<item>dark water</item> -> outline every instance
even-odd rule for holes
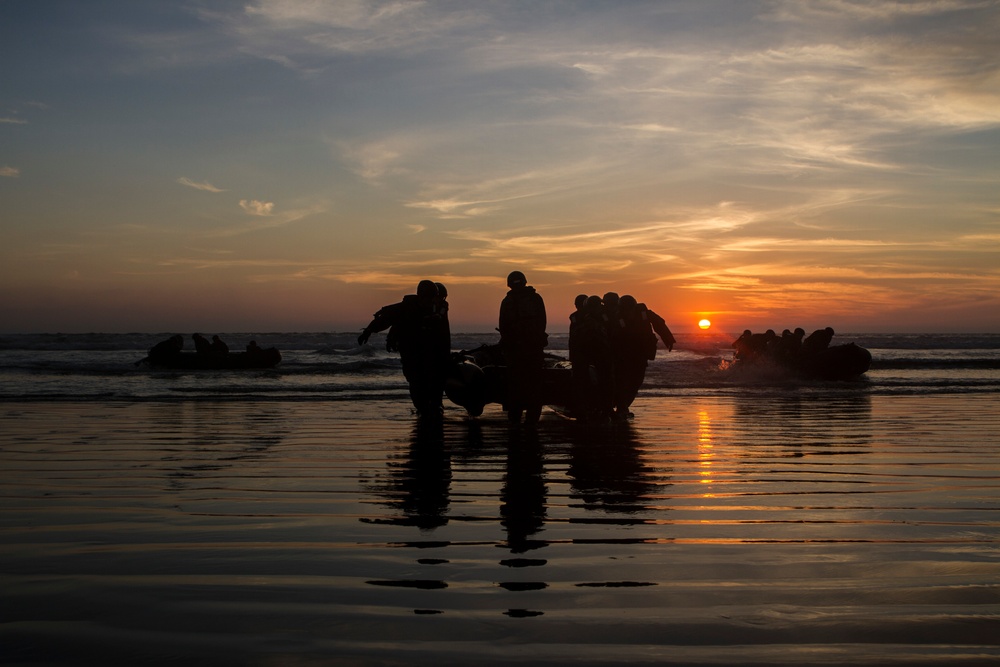
[[[164,334],[0,335],[0,400],[184,400],[207,397],[245,401],[316,401],[374,399],[405,400],[407,394],[397,355],[384,351],[384,336],[373,336],[371,345],[358,348],[355,333],[261,333],[223,335],[234,350],[241,350],[250,340],[282,350],[283,360],[275,369],[249,372],[171,371],[156,370],[134,365]],[[661,350],[649,367],[643,391],[648,396],[744,394],[748,385],[758,391],[863,390],[870,394],[991,393],[1000,392],[1000,335],[843,334],[835,337],[834,344],[855,342],[873,352],[872,369],[857,383],[812,383],[797,381],[773,369],[741,374],[725,367],[732,354],[733,335],[681,334],[673,352]],[[456,351],[498,341],[496,334],[456,334],[452,342]],[[549,352],[567,357],[566,335],[551,335]]]
[[[763,392],[640,397],[633,423],[586,427],[547,412],[535,431],[510,427],[496,409],[473,421],[456,412],[433,427],[414,420],[403,400],[271,400],[7,401],[0,408],[0,586],[0,639],[4,664],[625,664],[999,664],[1000,648],[1000,401],[995,393],[938,391],[916,395],[807,387],[770,387]]]

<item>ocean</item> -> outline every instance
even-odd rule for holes
[[[674,351],[657,354],[627,423],[579,423],[547,409],[536,427],[512,426],[495,404],[476,419],[446,401],[445,419],[424,422],[413,415],[396,355],[385,352],[381,335],[359,349],[353,333],[222,334],[234,351],[252,340],[283,352],[277,368],[258,371],[163,371],[135,365],[166,334],[2,335],[0,344],[0,663],[7,665],[585,665],[1000,665],[1000,335],[838,334],[833,343],[856,343],[872,351],[872,368],[856,381],[827,382],[796,379],[773,370],[730,367],[732,335],[681,334]],[[496,342],[496,334],[453,335],[455,350]],[[553,335],[549,352],[566,356],[566,336]]]
[[[384,351],[384,335],[375,335],[368,346],[358,347],[355,333],[233,333],[220,335],[236,352],[253,339],[262,347],[278,347],[283,361],[274,369],[236,373],[227,371],[166,371],[135,366],[150,347],[171,334],[78,334],[0,335],[0,400],[98,400],[161,401],[209,398],[216,400],[266,401],[271,400],[318,401],[370,399],[407,400],[398,355]],[[837,334],[833,344],[853,342],[873,352],[872,368],[860,381],[847,383],[800,382],[776,372],[763,371],[750,375],[727,368],[736,334],[677,334],[678,341],[672,353],[661,349],[649,366],[642,394],[646,396],[723,395],[745,392],[748,385],[759,391],[845,391],[869,394],[994,393],[1000,390],[1000,334]],[[457,351],[497,342],[498,334],[453,334],[453,348]],[[547,352],[567,358],[568,335],[553,334]],[[194,349],[189,337],[185,349]]]

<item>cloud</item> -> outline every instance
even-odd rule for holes
[[[273,202],[264,202],[257,200],[240,200],[239,205],[248,213],[257,216],[270,216],[273,214],[274,204]]]
[[[5,167],[0,167],[0,177],[16,178],[20,176],[20,169],[18,168],[7,166],[3,166]]]
[[[233,32],[255,52],[269,55],[278,54],[280,62],[295,69],[316,71],[325,67],[331,55],[347,53],[356,54],[406,52],[438,47],[443,39],[456,31],[482,24],[484,19],[474,11],[453,6],[438,8],[435,4],[419,0],[395,0],[383,1],[345,0],[335,3],[317,2],[313,0],[255,0],[246,5],[242,14],[222,18]]]
[[[341,141],[334,142],[334,146],[352,171],[364,180],[377,183],[384,177],[390,174],[399,172],[398,162],[410,149],[408,140],[391,137],[380,140],[364,142],[352,143]]]
[[[0,123],[13,124],[26,124],[29,122],[22,119],[10,117],[0,117]]]
[[[185,177],[181,177],[176,180],[179,184],[199,190],[208,192],[217,193],[225,192],[226,190],[217,187],[207,182],[197,182]]]

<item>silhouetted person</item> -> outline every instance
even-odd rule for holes
[[[418,285],[416,294],[406,295],[401,302],[382,307],[358,337],[358,345],[364,345],[372,333],[391,328],[392,340],[387,335],[387,349],[398,348],[402,364],[403,373],[408,383],[411,400],[419,415],[426,417],[440,417],[442,413],[442,398],[445,378],[450,364],[450,336],[446,317],[441,314],[438,299],[438,289],[434,283],[423,279]]]
[[[826,327],[825,329],[817,330],[808,336],[802,343],[801,351],[804,356],[808,356],[816,354],[828,348],[834,335],[834,329],[830,327]]]
[[[221,340],[221,338],[217,335],[213,335],[211,344],[210,349],[213,353],[220,354],[228,354],[229,348],[227,344]]]
[[[751,339],[753,335],[751,329],[747,329],[731,344],[734,349],[734,360],[748,360],[753,356],[752,349]]]
[[[655,334],[659,336],[667,350],[672,351],[675,344],[676,340],[663,318],[654,311],[650,309],[643,303],[639,303],[638,308],[645,318],[649,323]],[[653,346],[648,359],[651,360],[655,358],[656,345],[655,336],[653,337]]]
[[[803,337],[805,334],[804,330],[800,328],[796,328],[794,332],[786,329],[782,333],[781,337],[774,342],[775,354],[774,354],[776,361],[785,366],[793,367],[799,362],[801,355]]]
[[[184,345],[184,341],[183,336],[176,334],[167,339],[156,344],[149,351],[147,356],[153,361],[169,359],[180,353]]]
[[[255,340],[251,340],[246,347],[246,351],[248,354],[255,355],[259,354],[263,351],[259,346]]]
[[[629,409],[643,383],[651,347],[655,356],[656,338],[648,320],[639,308],[635,298],[630,295],[624,295],[619,302],[619,315],[620,325],[617,340],[614,346],[615,380],[614,402],[616,419],[623,420],[630,416]]]
[[[449,346],[450,344],[450,323],[448,319],[449,308],[449,304],[447,300],[448,295],[448,291],[445,285],[436,281],[435,286],[437,290],[437,298],[436,303],[439,314],[443,318],[445,327],[449,337]]]
[[[619,316],[619,295],[614,292],[607,292],[602,299],[609,337],[612,346],[616,346],[616,339],[622,328],[622,323]]]
[[[600,297],[595,295],[587,298],[581,310],[576,313],[575,325],[571,327],[569,345],[577,402],[575,409],[578,418],[591,419],[608,419],[613,409],[613,363],[604,306]]]
[[[198,333],[196,333],[191,336],[197,353],[202,354],[206,354],[211,352],[211,344],[205,337]]]
[[[574,342],[579,340],[579,334],[584,315],[584,310],[588,296],[580,293],[574,300],[575,311],[569,315],[570,323],[569,327],[568,348],[572,372],[573,394],[573,410],[578,411],[583,409],[589,378],[589,374],[586,368],[581,364],[579,356],[579,344]]]
[[[519,271],[512,271],[507,278],[508,292],[502,301],[500,307],[498,330],[501,336],[500,345],[504,355],[507,375],[507,391],[506,408],[510,422],[519,422],[524,412],[526,424],[538,422],[542,406],[541,389],[544,349],[547,344],[546,323],[546,313],[543,299],[532,287],[528,286],[525,275]]]

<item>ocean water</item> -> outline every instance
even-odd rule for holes
[[[689,335],[653,362],[629,423],[586,425],[547,411],[535,429],[510,426],[496,405],[474,420],[452,405],[443,421],[426,424],[412,416],[397,357],[376,344],[358,349],[353,334],[253,334],[260,345],[280,347],[285,360],[273,371],[154,371],[134,365],[162,335],[1,336],[0,354],[0,663],[15,665],[570,665],[998,665],[1000,649],[1000,336],[838,335],[834,342],[855,342],[873,351],[873,367],[864,377],[852,382],[804,382],[764,369],[750,374],[727,368],[732,337]],[[454,335],[455,349],[495,342],[495,335]],[[252,336],[229,333],[223,337],[237,350]],[[552,353],[565,354],[565,337],[553,336]]]
[[[355,333],[262,333],[221,335],[235,352],[254,339],[263,347],[277,347],[282,353],[282,362],[273,369],[254,371],[178,371],[144,368],[136,364],[150,347],[169,334],[0,335],[0,400],[181,400],[209,397],[219,400],[340,400],[375,399],[406,400],[407,393],[397,354],[384,351],[384,336],[375,335],[368,346],[358,347]],[[835,336],[834,344],[853,342],[873,352],[872,368],[860,381],[847,383],[801,382],[772,369],[749,374],[726,368],[736,335],[681,334],[672,353],[661,349],[649,366],[642,394],[647,396],[732,394],[744,392],[749,385],[756,391],[847,391],[873,394],[994,393],[1000,390],[1000,334],[959,335],[945,334],[848,334]],[[452,340],[454,350],[466,350],[497,341],[497,334],[456,334]],[[566,335],[551,335],[548,353],[568,358]]]

